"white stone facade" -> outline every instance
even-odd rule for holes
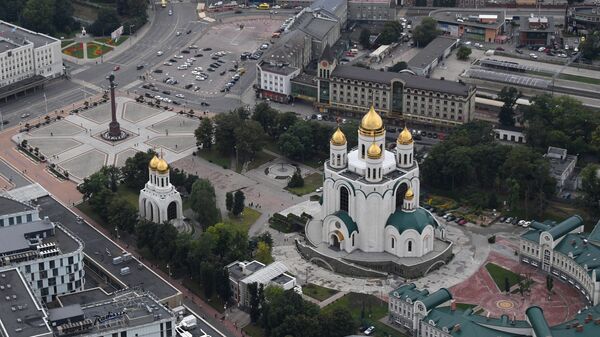
[[[180,194],[170,182],[169,171],[169,167],[165,160],[155,156],[150,163],[149,168],[149,180],[140,192],[139,201],[139,207],[140,217],[156,223],[162,223],[166,221],[183,220],[182,201]]]

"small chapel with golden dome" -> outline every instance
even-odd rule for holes
[[[149,180],[140,192],[139,199],[139,212],[141,218],[157,223],[162,223],[166,221],[173,223],[176,227],[183,220],[182,201],[180,194],[170,182],[170,177],[169,173],[170,169],[169,165],[165,159],[161,156],[154,155],[148,165],[149,171]]]
[[[332,249],[349,253],[354,251],[384,253],[389,253],[393,257],[421,257],[433,251],[436,234],[440,236],[438,223],[430,213],[419,206],[420,181],[418,164],[414,157],[414,145],[411,132],[405,127],[397,138],[395,149],[386,150],[386,132],[383,121],[372,106],[362,119],[358,131],[358,147],[348,151],[346,137],[339,127],[333,134],[330,141],[330,158],[324,165],[323,195],[319,222],[321,226],[321,241]]]

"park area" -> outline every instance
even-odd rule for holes
[[[128,36],[121,36],[117,41],[113,41],[112,38],[108,37],[98,38],[94,40],[100,43],[112,46],[118,46],[125,42],[128,38]]]
[[[69,56],[75,57],[78,58],[83,58],[84,56],[83,48],[83,43],[76,43],[62,50],[63,53]]]
[[[92,59],[100,57],[105,54],[113,50],[113,48],[108,46],[92,42],[88,43],[87,44],[87,58]]]

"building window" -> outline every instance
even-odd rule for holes
[[[409,240],[407,243],[408,252],[412,252],[412,247],[413,249],[412,244],[412,240]]]
[[[340,210],[347,212],[348,212],[349,206],[349,192],[347,188],[348,187],[343,186],[341,187],[340,188]]]
[[[394,249],[395,247],[395,238],[392,237],[391,240],[391,248]]]

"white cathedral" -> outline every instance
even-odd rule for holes
[[[421,257],[432,251],[438,224],[428,211],[419,207],[419,168],[414,156],[414,143],[410,131],[406,128],[398,135],[394,152],[386,150],[385,137],[386,133],[382,119],[372,107],[362,119],[358,131],[358,147],[348,152],[346,137],[339,128],[332,135],[330,143],[330,158],[324,165],[324,176],[322,206],[320,214],[322,227],[321,240],[331,248],[349,253],[358,250],[365,252],[389,253],[396,257]]]
[[[140,217],[156,223],[161,223],[168,221],[172,223],[177,227],[183,219],[182,202],[180,194],[170,182],[170,169],[167,162],[164,158],[155,155],[149,163],[149,180],[140,192],[139,199],[139,209]]]

